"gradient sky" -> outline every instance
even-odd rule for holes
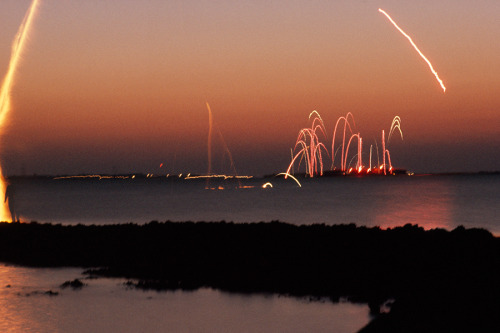
[[[260,175],[284,171],[290,160],[290,153],[300,129],[308,125],[308,114],[316,109],[324,119],[328,136],[323,142],[330,147],[333,128],[338,117],[352,111],[367,151],[376,138],[380,144],[381,129],[388,130],[395,115],[401,116],[404,141],[393,139],[389,147],[394,165],[417,172],[500,170],[500,0],[388,1],[228,1],[98,0],[74,1],[42,0],[16,79],[12,95],[12,109],[1,137],[2,164],[7,174],[54,174],[150,172],[154,173],[207,172],[208,115],[205,102],[210,102],[215,123],[232,155],[238,173]],[[0,77],[4,76],[9,60],[11,42],[31,1],[1,0],[0,5]],[[447,87],[444,94],[428,67],[402,35],[377,11],[383,8],[410,36],[432,63]],[[214,128],[214,171],[230,172],[218,133]]]

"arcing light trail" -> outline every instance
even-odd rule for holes
[[[26,43],[27,37],[34,18],[39,1],[37,0],[33,0],[14,38],[11,49],[11,56],[7,72],[4,79],[0,92],[0,131],[5,124],[10,107],[10,95],[14,80],[14,75],[18,66],[21,55]],[[0,221],[8,221],[10,216],[9,208],[7,202],[4,201],[0,210]],[[2,194],[6,193],[6,187],[7,185],[0,166],[0,193]]]
[[[405,33],[385,11],[379,8],[378,11],[385,15],[390,22],[398,29],[400,33],[404,35],[419,54],[426,62],[428,65],[431,71],[434,75],[439,83],[444,92],[446,91],[446,87],[444,86],[443,81],[439,78],[438,74],[434,69],[431,63],[424,55],[419,49],[413,41],[410,36]]]

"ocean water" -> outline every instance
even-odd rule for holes
[[[163,178],[154,179],[50,180],[15,180],[16,189],[15,203],[22,220],[69,224],[145,223],[153,220],[162,221],[203,221],[266,222],[276,220],[296,224],[324,223],[329,224],[353,223],[369,226],[392,227],[409,223],[420,225],[427,229],[434,228],[452,229],[458,226],[485,228],[496,234],[500,234],[500,175],[406,176],[374,177],[337,177],[317,179],[301,179],[301,188],[292,179],[273,178],[242,180],[239,184],[235,181],[211,181],[210,187],[223,189],[207,190],[205,180],[168,181]],[[261,188],[268,181],[273,187]]]

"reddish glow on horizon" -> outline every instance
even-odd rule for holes
[[[413,41],[410,36],[405,33],[385,11],[379,8],[378,11],[385,15],[388,19],[397,29],[401,34],[406,37],[414,48],[418,53],[425,61],[428,65],[431,71],[440,85],[444,92],[446,91],[446,87],[444,86],[443,81],[439,78],[438,74],[434,69],[431,63],[424,55],[419,49]]]

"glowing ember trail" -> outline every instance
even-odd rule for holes
[[[207,175],[210,175],[212,171],[211,170],[212,154],[211,150],[212,142],[212,133],[213,121],[212,114],[210,106],[208,102],[206,102],[207,110],[208,110],[209,122],[209,128],[207,145],[208,157],[208,166]],[[209,182],[209,178],[207,178],[206,188],[208,189],[210,186]]]
[[[209,122],[208,142],[208,166],[207,175],[210,175],[211,173],[211,161],[212,155],[211,151],[212,139],[212,133],[213,121],[212,114],[210,106],[208,102],[206,102],[207,110],[208,108]]]
[[[0,130],[4,127],[10,107],[10,95],[14,80],[14,76],[31,26],[35,15],[39,0],[33,0],[13,40],[10,61],[0,92]],[[2,200],[3,204],[0,210],[0,221],[10,221],[11,218],[7,200]],[[5,195],[7,184],[0,166],[0,193]]]
[[[388,19],[399,31],[402,34],[408,39],[411,44],[419,54],[426,62],[439,83],[444,92],[446,91],[446,87],[444,86],[443,81],[439,78],[438,74],[434,69],[431,63],[424,55],[419,49],[413,41],[410,36],[405,33],[392,19],[385,11],[379,8],[378,11],[385,15]]]

